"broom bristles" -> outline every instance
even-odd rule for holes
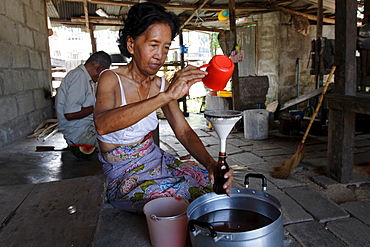
[[[299,164],[302,160],[304,156],[304,146],[302,143],[298,146],[297,150],[293,156],[288,160],[286,160],[284,161],[282,166],[278,167],[273,167],[274,170],[271,173],[272,177],[283,179],[285,179],[289,177],[291,173]]]

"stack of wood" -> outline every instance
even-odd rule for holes
[[[29,138],[35,138],[36,136],[37,140],[40,140],[42,138],[43,138],[43,142],[45,141],[56,133],[57,133],[59,129],[58,126],[58,120],[56,119],[48,119],[44,121],[34,130],[34,133],[26,137]]]

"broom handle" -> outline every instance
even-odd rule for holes
[[[301,142],[303,144],[304,144],[307,137],[310,129],[313,123],[320,108],[323,101],[324,96],[327,90],[330,83],[332,77],[335,71],[336,67],[337,66],[333,66],[330,73],[328,77],[325,85],[321,95],[320,99],[313,115],[311,118],[311,119],[305,133]]]

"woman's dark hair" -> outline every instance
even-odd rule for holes
[[[130,8],[127,18],[123,19],[124,24],[124,28],[119,31],[118,46],[122,54],[127,57],[133,56],[127,51],[127,40],[128,36],[135,39],[146,31],[149,26],[153,24],[160,23],[167,24],[170,26],[172,35],[172,40],[178,35],[180,26],[180,22],[177,16],[173,13],[168,11],[163,7],[154,3],[147,2],[136,4]]]

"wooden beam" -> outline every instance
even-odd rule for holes
[[[85,23],[87,32],[91,33],[90,32],[89,17],[88,9],[87,0],[83,0],[83,4],[85,19]]]
[[[85,17],[85,21],[86,29],[90,36],[92,51],[92,53],[95,53],[96,51],[96,43],[95,38],[93,32],[93,27],[94,26],[90,25],[89,17],[88,8],[87,0],[83,0],[84,13]]]
[[[183,29],[184,26],[196,15],[198,10],[203,9],[201,8],[205,6],[204,5],[208,2],[208,0],[204,0],[202,4],[191,14],[185,22],[181,25],[180,29]]]
[[[317,21],[318,19],[318,17],[314,15],[307,14],[296,11],[291,10],[278,6],[273,7],[277,10],[287,13],[298,15],[304,16],[310,20]],[[327,18],[323,18],[323,22],[331,24],[335,24],[335,19]]]
[[[367,114],[370,115],[370,97],[367,95],[363,93],[364,94],[357,94],[356,96],[346,95],[329,94],[325,97],[328,99],[328,107],[331,109],[335,109],[343,111],[352,112],[363,114]]]
[[[187,26],[182,29],[184,30],[188,30],[199,31],[214,32],[220,32],[225,30],[223,29],[213,28],[209,27],[195,26]]]
[[[122,20],[117,18],[110,18],[94,17],[90,17],[89,20],[90,23],[95,25],[104,26],[123,26],[124,24]],[[53,23],[63,24],[70,25],[85,25],[85,18],[83,17],[67,19],[50,19],[50,22]]]
[[[98,25],[106,25],[123,26],[124,24],[121,18],[114,18],[96,17],[89,17],[89,23],[90,23]],[[72,19],[71,17],[71,22],[80,24],[85,22],[85,18],[84,17],[79,18],[73,17]]]
[[[98,4],[112,6],[119,6],[128,7],[132,6],[136,3],[135,2],[129,1],[120,1],[100,0],[88,0],[88,3],[93,4]],[[162,4],[158,3],[167,9],[172,10],[196,10],[198,6],[186,5],[176,5]],[[268,10],[268,8],[258,7],[237,7],[237,10],[252,11],[264,11]],[[201,9],[208,11],[220,11],[226,8],[225,6],[205,6]],[[62,0],[60,1],[77,2],[82,2],[86,0]]]

